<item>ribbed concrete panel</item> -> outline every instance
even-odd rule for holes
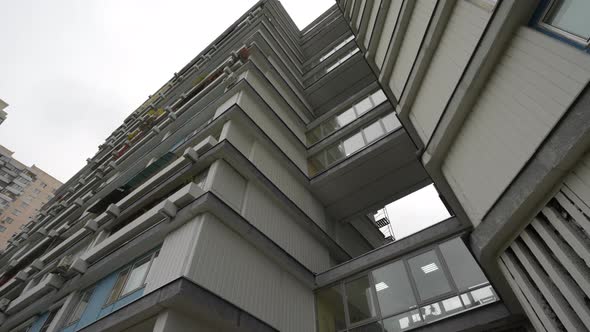
[[[217,160],[212,165],[210,170],[211,174],[210,176],[212,180],[211,190],[222,198],[227,204],[231,206],[237,211],[241,211],[247,182],[245,178],[227,163],[223,160]]]
[[[415,0],[415,5],[402,43],[400,47],[399,53],[392,71],[392,75],[389,84],[392,91],[399,101],[419,51],[423,39],[437,3],[437,1],[431,0]]]
[[[181,227],[168,234],[160,250],[158,258],[154,262],[147,277],[146,282],[145,294],[157,289],[183,275],[183,272],[193,257],[194,249],[200,233],[202,222],[202,216],[196,216],[193,220],[186,223]]]
[[[313,220],[322,228],[326,231],[327,227],[326,217],[324,208],[317,198],[313,195],[305,185],[292,174],[289,171],[286,166],[282,164],[281,156],[272,153],[263,143],[257,142],[253,148],[251,154],[250,159],[258,168],[264,174],[288,197]]]
[[[375,54],[375,62],[379,68],[381,68],[393,34],[397,22],[398,16],[402,6],[403,0],[392,0],[387,12],[383,27],[380,33],[379,38],[376,42],[378,43]]]
[[[302,143],[298,142],[296,138],[287,132],[286,128],[279,126],[278,120],[273,119],[269,111],[261,111],[267,106],[259,103],[248,93],[242,93],[240,94],[238,103],[242,108],[254,121],[277,145],[285,154],[289,156],[298,167],[305,172],[307,167],[306,152],[305,146]]]
[[[329,267],[329,256],[327,250],[310,234],[296,221],[294,216],[285,211],[281,206],[281,202],[273,198],[271,193],[265,191],[251,181],[248,185],[242,214],[248,220],[258,229],[265,234],[309,269],[316,273],[324,270]]]
[[[314,296],[311,289],[307,289],[267,257],[247,242],[238,234],[225,227],[222,222],[210,215],[206,215],[200,237],[195,250],[195,258],[193,266],[186,274],[188,278],[271,325],[281,331],[314,331],[315,327],[314,304]]]
[[[444,174],[474,223],[478,224],[487,211],[532,155],[567,109],[590,78],[590,58],[585,54],[541,33],[524,26],[518,32],[496,68],[488,83],[451,147],[442,167]]]
[[[273,87],[269,85],[267,81],[260,76],[252,72],[248,72],[246,78],[269,106],[294,133],[302,142],[306,141],[305,133],[306,129],[305,125],[303,122],[291,108],[289,104],[279,95],[277,93]]]
[[[567,177],[562,188],[510,245],[502,255],[499,264],[532,322],[539,331],[538,324],[548,331],[554,330],[581,331],[590,330],[590,307],[587,302],[590,297],[590,235],[585,227],[590,220],[578,203],[587,206],[587,202],[580,200],[577,192],[569,190],[568,185],[573,176],[582,182],[587,182],[590,178],[588,174],[580,177],[587,165],[587,156]],[[569,195],[578,197],[577,201],[570,200]]]
[[[468,0],[459,0],[456,4],[430,64],[409,115],[413,124],[424,143],[428,141],[462,75],[492,13]]]

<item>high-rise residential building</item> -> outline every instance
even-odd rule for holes
[[[0,145],[0,253],[11,242],[12,238],[22,231],[25,224],[29,223],[39,212],[44,204],[48,202],[53,196],[53,194],[62,183],[34,165],[29,167],[20,162],[13,157],[13,152]]]
[[[9,105],[1,99],[0,100],[0,124],[1,124],[6,120],[7,116],[7,112],[3,110]]]
[[[589,25],[587,1],[471,0],[341,0],[301,32],[277,0],[261,0],[142,104],[108,137],[85,167],[70,179],[12,242],[0,258],[0,331],[284,331],[301,332],[382,331],[587,331],[590,327],[590,160]],[[403,218],[381,209],[433,184],[452,216],[409,236],[395,236],[395,225],[411,226],[431,202],[417,203]]]

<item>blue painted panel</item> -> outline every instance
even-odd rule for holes
[[[47,312],[42,315],[34,322],[29,331],[30,332],[39,332],[49,315],[49,312]]]
[[[74,325],[70,325],[70,326],[65,328],[60,331],[61,332],[74,332],[76,329],[76,324],[72,324]]]
[[[127,305],[143,296],[144,288],[142,288],[138,290],[128,295],[127,295],[116,302],[115,301],[113,311],[117,310],[122,307]]]
[[[117,279],[118,273],[114,273],[97,282],[94,287],[94,291],[86,308],[80,319],[76,325],[76,331],[96,321],[100,312],[110,293]]]

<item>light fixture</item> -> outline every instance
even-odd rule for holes
[[[375,287],[377,292],[379,292],[380,291],[388,288],[388,285],[387,284],[383,282],[380,282],[375,285]]]
[[[426,265],[421,267],[421,268],[425,274],[427,274],[435,271],[438,270],[438,266],[434,263],[431,263]]]

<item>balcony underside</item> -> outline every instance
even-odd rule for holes
[[[430,183],[430,179],[420,163],[416,158],[416,149],[409,137],[403,129],[399,129],[377,142],[315,177],[311,181],[311,186],[314,193],[327,208],[328,214],[335,220],[349,219],[368,212],[372,209],[382,208],[386,204]]]

